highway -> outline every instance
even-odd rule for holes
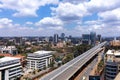
[[[98,58],[95,58],[86,68],[84,71],[84,72],[81,73],[81,76],[79,80],[83,80],[83,77],[85,77],[85,80],[89,80],[89,77],[90,73],[93,69],[97,63],[98,62]]]
[[[67,80],[77,72],[80,68],[94,56],[100,51],[103,49],[101,47],[105,45],[107,43],[105,42],[102,43],[92,48],[79,56],[70,61],[57,69],[49,73],[41,78],[40,80]]]

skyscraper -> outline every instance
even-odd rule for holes
[[[98,36],[97,34],[97,38],[100,43],[102,41],[100,33]]]
[[[61,33],[61,40],[64,40],[65,38],[65,33]]]
[[[91,45],[94,46],[95,46],[96,40],[96,33],[95,32],[91,32],[90,35]]]
[[[82,37],[82,44],[86,44],[90,45],[91,44],[90,35],[88,34],[83,34]]]
[[[58,43],[58,38],[59,38],[58,34],[54,34],[54,43]]]

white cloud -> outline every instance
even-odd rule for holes
[[[56,28],[60,29],[61,29],[63,25],[63,22],[60,20],[56,18],[52,17],[48,17],[44,18],[38,22],[37,21],[36,26],[45,27],[50,27],[51,29],[55,28],[58,29]],[[60,28],[60,27],[61,27],[61,28]]]
[[[13,26],[12,21],[13,23],[13,21],[7,18],[1,18],[0,21],[0,28],[8,28]]]
[[[63,2],[68,2],[74,4],[78,4],[89,1],[90,0],[63,0]]]
[[[90,1],[85,3],[85,7],[91,12],[98,12],[110,10],[120,7],[119,2],[120,4],[120,0],[90,0]]]
[[[51,8],[52,12],[52,15],[57,17],[63,21],[69,22],[72,21],[78,21],[79,20],[80,21],[82,17],[89,14],[83,4],[79,4],[77,5],[69,3],[68,2],[64,3],[61,2],[57,8],[52,8],[54,7]]]
[[[0,21],[0,23],[5,24],[12,23],[13,21],[7,18],[1,18]]]
[[[103,19],[101,20],[108,21],[108,22],[120,20],[120,8],[115,9],[110,11],[107,11],[99,13],[98,14],[99,17]]]
[[[34,24],[33,23],[28,21],[29,22],[27,22],[24,24],[30,25]]]
[[[59,0],[0,0],[1,4],[0,3],[0,8],[6,9],[10,9],[15,11],[16,12],[12,15],[17,17],[24,16],[37,16],[36,12],[41,6],[45,6],[47,4],[58,4]]]
[[[84,17],[88,15],[92,15],[94,11],[95,12],[102,12],[115,9],[120,7],[119,2],[120,4],[120,0],[113,0],[115,1],[111,0],[89,0],[91,1],[87,0],[63,0],[63,2],[59,3],[58,7],[54,7],[56,8],[52,7],[51,9],[52,11],[52,15],[57,17],[63,21],[69,22],[74,21],[76,22],[79,21]]]

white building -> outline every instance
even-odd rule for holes
[[[4,58],[0,58],[0,80],[13,80],[20,77],[22,74],[22,67],[20,61],[20,59],[19,58],[9,57],[2,57]]]
[[[120,73],[120,51],[110,50],[108,50],[106,54],[106,58],[105,62],[106,66],[105,71],[105,76],[106,80],[114,80],[114,79],[118,73],[119,71]]]
[[[15,46],[5,46],[0,49],[1,51],[1,53],[9,53],[13,55],[18,54],[17,49]]]
[[[30,53],[28,54],[27,59],[27,67],[30,69],[42,69],[46,67],[49,67],[49,63],[50,65],[52,61],[52,53],[54,53],[54,51],[36,51],[38,52]]]

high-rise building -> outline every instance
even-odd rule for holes
[[[65,34],[63,33],[61,33],[61,40],[64,40],[65,38]]]
[[[50,36],[49,38],[49,42],[53,42],[54,41],[53,36]]]
[[[91,45],[95,46],[96,42],[96,33],[95,32],[91,32],[90,35]]]
[[[101,34],[97,35],[97,39],[100,43],[102,40],[101,35],[99,35]]]
[[[114,79],[118,73],[119,71],[120,73],[120,51],[110,50],[108,50],[106,54],[105,61],[105,66],[106,64],[105,69],[105,80],[114,80]]]
[[[19,58],[9,57],[4,57],[0,59],[0,80],[18,80],[16,79],[21,77],[19,76],[21,76],[23,71],[22,72],[22,67],[20,61],[20,59]]]
[[[54,34],[54,43],[58,43],[58,38],[59,38],[58,34]]]
[[[82,44],[86,44],[90,45],[91,44],[90,35],[88,34],[83,34],[82,37]]]
[[[69,39],[72,39],[72,37],[73,36],[69,35]]]

